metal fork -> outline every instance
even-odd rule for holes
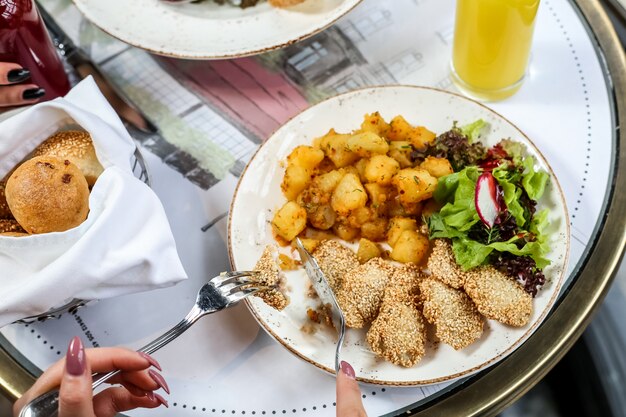
[[[257,271],[235,271],[221,274],[213,278],[199,290],[195,304],[186,317],[168,331],[137,351],[148,354],[152,354],[178,337],[188,329],[203,316],[225,309],[258,292],[274,288],[267,286],[255,286],[254,280],[247,277],[257,276]],[[59,390],[56,389],[34,399],[21,410],[19,417],[56,417],[58,413]],[[119,369],[105,374],[95,374],[92,386],[94,389],[120,372]]]

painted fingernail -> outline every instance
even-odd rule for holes
[[[341,361],[340,368],[343,373],[348,377],[351,379],[355,379],[355,372],[353,368],[349,363],[345,361]]]
[[[163,405],[167,408],[169,408],[168,402],[161,396],[160,395],[155,393],[154,396],[159,403]]]
[[[66,369],[69,374],[75,376],[79,376],[83,374],[85,370],[86,366],[86,362],[84,348],[83,344],[80,338],[76,335],[71,341],[68,347],[66,358]]]
[[[145,394],[145,395],[150,401],[154,401],[156,400],[155,395],[152,391],[150,391]]]
[[[149,376],[156,382],[159,387],[164,388],[162,389],[170,395],[170,391],[168,386],[165,380],[160,374],[155,371],[151,369],[148,372]]]
[[[29,70],[22,68],[18,69],[14,69],[8,72],[7,75],[7,79],[9,83],[16,83],[21,82],[30,78],[31,74]]]
[[[40,98],[44,96],[46,91],[42,88],[33,88],[31,89],[25,90],[23,93],[23,99],[26,100],[31,100]]]
[[[160,371],[162,371],[162,369],[160,365],[154,358],[147,354],[143,352],[139,352],[139,355],[148,361],[149,363]]]

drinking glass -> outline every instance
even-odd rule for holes
[[[521,86],[525,78],[531,47],[535,20],[540,0],[457,0],[457,5],[452,60],[452,80],[465,94],[480,100],[491,101],[504,99],[514,94]]]

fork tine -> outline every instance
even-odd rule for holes
[[[275,288],[273,287],[262,286],[264,287],[256,287],[244,289],[228,295],[228,299],[231,304],[236,303],[251,295],[252,295],[260,291],[267,290]]]
[[[257,275],[256,271],[243,271],[241,272],[237,271],[226,273],[216,276],[209,281],[217,287],[232,283],[251,283],[255,281],[245,278]]]
[[[246,283],[238,285],[228,288],[229,289],[224,289],[220,288],[220,290],[224,296],[228,297],[234,295],[235,295],[239,292],[244,291],[248,289],[258,289],[259,291],[264,290],[274,289],[276,287],[272,286],[250,286],[250,284],[244,284]]]

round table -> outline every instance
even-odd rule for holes
[[[407,411],[420,415],[494,415],[524,394],[552,368],[582,334],[602,300],[618,267],[626,242],[626,197],[622,191],[626,185],[626,155],[624,134],[618,127],[626,112],[626,62],[622,47],[599,1],[572,2],[571,6],[597,54],[595,64],[606,77],[600,85],[606,87],[606,93],[597,87],[592,91],[592,80],[585,80],[586,64],[580,65],[579,59],[592,57],[575,47],[576,37],[558,10],[570,7],[566,1],[543,1],[541,9],[545,27],[549,24],[555,38],[543,33],[543,39],[560,39],[573,67],[568,69],[585,93],[573,101],[572,108],[559,110],[565,114],[582,114],[581,126],[590,131],[579,134],[589,141],[580,144],[580,178],[572,181],[568,204],[573,221],[583,222],[586,212],[593,213],[592,222],[586,222],[590,231],[570,268],[570,274],[557,304],[540,328],[519,348],[501,362],[472,377],[436,388],[426,388],[413,398],[412,391],[364,386],[366,405],[375,396],[396,395],[404,398],[393,401],[393,410],[376,403],[377,414],[397,414]],[[81,329],[92,345],[98,345],[98,339],[105,339],[107,344],[129,344],[134,348],[177,320],[194,294],[195,283],[175,294],[183,298],[180,306],[161,305],[172,321],[156,325],[146,317],[140,322],[150,329],[136,337],[113,335],[119,328],[103,320],[95,327],[92,322],[98,315],[111,314],[111,321],[122,322],[128,313],[113,308],[134,304],[132,314],[141,313],[152,314],[154,310],[137,306],[151,301],[150,293],[117,302],[102,302],[87,308],[85,315],[66,316],[59,321],[40,324],[7,326],[0,335],[0,387],[10,397],[17,398],[32,384],[42,365],[62,355],[61,341],[52,346],[55,335],[68,333],[68,322]],[[158,155],[149,154],[148,166],[158,166],[153,175],[163,183],[154,187],[163,200],[168,215],[172,215],[172,225],[176,238],[181,240],[183,263],[192,270],[217,272],[228,267],[222,253],[211,254],[202,262],[211,266],[196,265],[199,255],[182,242],[189,229],[177,219],[186,216],[168,200],[172,190],[165,190],[180,179],[167,172]],[[549,45],[537,41],[529,83],[510,102],[494,103],[495,108],[534,137],[531,121],[519,122],[515,116],[529,111],[528,103],[548,107],[550,103],[525,101],[549,71],[539,59],[549,52]],[[178,416],[193,412],[205,414],[266,414],[265,410],[253,407],[213,407],[196,396],[197,401],[169,400]],[[297,414],[333,412],[330,398],[320,403],[310,400],[311,407],[285,405],[266,412]],[[189,77],[184,84],[188,86],[199,81],[192,76],[199,63],[162,60],[161,66]],[[244,308],[240,307],[225,320],[241,324],[240,332],[258,331]],[[602,165],[606,184],[594,182],[593,173],[588,176],[584,161],[599,153],[607,156],[590,164]],[[607,134],[593,143],[600,152],[592,152],[592,120],[610,120],[610,125],[600,127]],[[166,372],[176,355],[189,349],[191,358],[198,353],[198,347],[183,347],[164,351]],[[549,158],[562,152],[562,157],[570,157],[567,147],[556,150],[551,143],[539,141],[539,145]],[[204,202],[201,208],[210,220],[221,214],[219,207]],[[267,343],[267,336],[259,332],[256,342],[261,349],[274,351],[281,348]],[[173,378],[184,381],[186,375],[195,375],[192,364],[186,364],[183,371],[173,373]],[[349,19],[339,24],[344,32],[363,29]],[[219,233],[204,237],[208,246],[218,244]],[[264,127],[258,124],[258,131],[246,132],[252,137],[264,136]],[[584,197],[591,195],[596,197],[592,208],[586,207]],[[567,171],[555,157],[552,162],[558,173]],[[218,334],[225,345],[233,341],[228,334]],[[443,29],[436,34],[444,40],[452,34]],[[219,74],[219,66],[229,63],[211,63],[211,70]],[[315,375],[327,385],[332,385],[329,377]],[[290,357],[286,368],[300,366]],[[146,150],[153,152],[155,148],[149,143],[143,143]],[[107,61],[102,64],[104,69],[114,72]],[[223,361],[242,364],[224,355]],[[39,345],[26,347],[30,338]],[[222,376],[225,369],[211,369]],[[180,388],[188,388],[187,382],[180,382]],[[246,351],[239,351],[237,356],[246,356]],[[210,100],[199,91],[197,96]],[[161,291],[156,299],[165,299]],[[554,123],[571,123],[565,119]],[[209,324],[205,330],[215,330]]]

